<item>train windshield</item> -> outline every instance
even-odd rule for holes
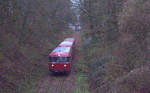
[[[49,60],[50,58],[50,62],[69,62],[69,58],[71,57],[50,57]]]

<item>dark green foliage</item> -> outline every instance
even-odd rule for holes
[[[107,73],[105,73],[99,70],[102,70],[104,68],[105,64],[106,64],[112,61],[112,57],[108,56],[103,56],[103,57],[92,59],[89,64],[90,64],[90,70],[89,75],[89,79],[94,79],[94,77],[96,77],[100,76],[100,77],[106,74]]]
[[[84,58],[87,64],[89,75],[90,88],[94,90],[97,93],[101,92],[102,93],[149,93],[149,87],[146,81],[150,82],[148,78],[150,76],[149,72],[148,67],[150,56],[146,56],[149,54],[148,46],[149,48],[149,36],[150,22],[148,21],[150,13],[150,2],[147,0],[129,0],[125,1],[121,0],[83,0],[83,7],[86,12],[81,9],[82,16],[81,17],[82,22],[85,29],[90,29],[82,36],[84,36],[83,40],[87,40],[91,42],[84,41],[86,42],[82,45],[88,46],[87,48],[83,48],[84,53],[85,57]],[[116,59],[108,60],[107,56],[110,55],[115,56]],[[100,58],[106,56],[107,61]]]

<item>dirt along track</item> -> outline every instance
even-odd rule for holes
[[[74,93],[75,88],[77,88],[76,77],[77,74],[76,69],[76,65],[78,62],[79,50],[76,48],[80,46],[80,34],[79,32],[75,32],[73,35],[73,36],[76,40],[76,42],[74,56],[72,63],[72,67],[70,75],[66,76],[68,75],[62,75],[54,76],[49,74],[39,80],[38,85],[35,86],[35,93]]]

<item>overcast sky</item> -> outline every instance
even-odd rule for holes
[[[71,2],[73,2],[75,4],[80,1],[78,0],[71,0]]]

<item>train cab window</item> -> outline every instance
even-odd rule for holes
[[[61,62],[69,62],[69,57],[58,57],[58,61]]]
[[[49,57],[50,62],[69,62],[70,58],[71,57]]]
[[[57,57],[49,57],[50,62],[56,62],[57,61]]]

